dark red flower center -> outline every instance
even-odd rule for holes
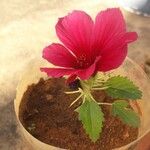
[[[77,62],[75,68],[77,69],[82,68],[82,69],[86,68],[90,66],[90,62],[87,58],[85,54],[83,54],[76,59]]]

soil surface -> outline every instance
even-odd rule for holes
[[[76,94],[72,95],[68,95],[63,92],[71,89],[65,84],[65,80],[62,78],[58,79],[49,79],[45,81],[42,78],[37,84],[33,84],[29,86],[23,97],[22,102],[20,106],[20,119],[25,128],[35,137],[43,142],[47,143],[54,146],[74,150],[108,150],[125,145],[136,139],[138,135],[138,129],[130,127],[124,124],[117,118],[111,116],[110,111],[110,106],[103,106],[102,109],[104,113],[105,117],[105,121],[103,124],[103,128],[100,139],[95,143],[91,142],[88,136],[85,132],[80,121],[78,121],[78,114],[73,110],[80,105],[81,101],[77,103],[70,108],[69,106],[74,99],[79,95]],[[103,92],[94,92],[94,96],[97,101],[106,102],[110,102],[114,101]]]

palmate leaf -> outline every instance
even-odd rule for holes
[[[95,142],[96,142],[99,137],[100,137],[100,132],[101,134],[103,124],[101,123],[104,121],[104,117],[103,117],[104,115],[102,111],[101,112],[101,107],[95,102],[92,100],[85,100],[85,101],[78,109],[77,107],[77,111],[79,114],[79,120],[81,121],[86,132],[89,136],[92,141]]]
[[[106,90],[107,94],[113,98],[124,99],[130,99],[134,100],[139,99],[142,97],[142,93],[137,86],[135,86],[133,82],[128,79],[127,77],[115,76],[110,78],[106,81],[105,86],[109,86],[108,87]]]
[[[112,113],[114,116],[118,116],[123,122],[131,126],[135,127],[139,127],[140,125],[140,118],[137,113],[135,113],[132,109],[128,108],[128,104],[129,105],[127,101],[123,100],[119,100],[115,101],[112,105]]]

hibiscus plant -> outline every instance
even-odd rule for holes
[[[44,48],[43,53],[43,58],[55,65],[60,67],[45,68],[41,68],[41,72],[46,72],[48,76],[56,78],[66,76],[66,83],[73,84],[78,80],[81,84],[76,91],[65,92],[68,94],[80,93],[79,94],[78,98],[71,103],[71,106],[79,100],[83,102],[81,104],[76,110],[86,132],[89,136],[92,141],[96,142],[99,137],[102,130],[104,120],[104,115],[101,108],[102,105],[108,105],[111,109],[111,114],[116,117],[118,117],[125,123],[131,126],[135,127],[139,127],[140,123],[140,118],[138,114],[131,108],[129,102],[133,100],[141,99],[142,93],[136,85],[125,76],[120,76],[110,75],[109,71],[118,68],[122,64],[125,59],[127,55],[127,44],[136,40],[138,35],[134,32],[126,32],[126,25],[122,14],[119,8],[111,8],[106,10],[105,10],[98,13],[94,23],[90,16],[83,11],[74,11],[63,18],[59,18],[58,22],[56,25],[56,31],[57,35],[60,40],[64,45],[58,43],[54,43]],[[112,103],[100,103],[93,97],[92,92],[96,90],[103,90],[109,96],[116,100]]]

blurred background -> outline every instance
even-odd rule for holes
[[[128,31],[135,31],[139,34],[139,39],[135,42],[129,46],[128,56],[138,63],[145,71],[150,78],[150,9],[150,0],[92,0],[0,0],[0,150],[28,150],[28,147],[20,136],[17,128],[13,106],[13,100],[15,97],[15,90],[21,74],[24,70],[29,61],[35,57],[38,57],[41,62],[42,50],[44,46],[54,42],[58,41],[55,32],[55,25],[58,18],[64,16],[69,12],[75,9],[83,10],[90,14],[94,18],[99,11],[108,7],[121,7],[122,10],[127,23]],[[150,135],[146,135],[148,136],[138,145],[137,150],[150,150],[149,144],[150,146]]]

